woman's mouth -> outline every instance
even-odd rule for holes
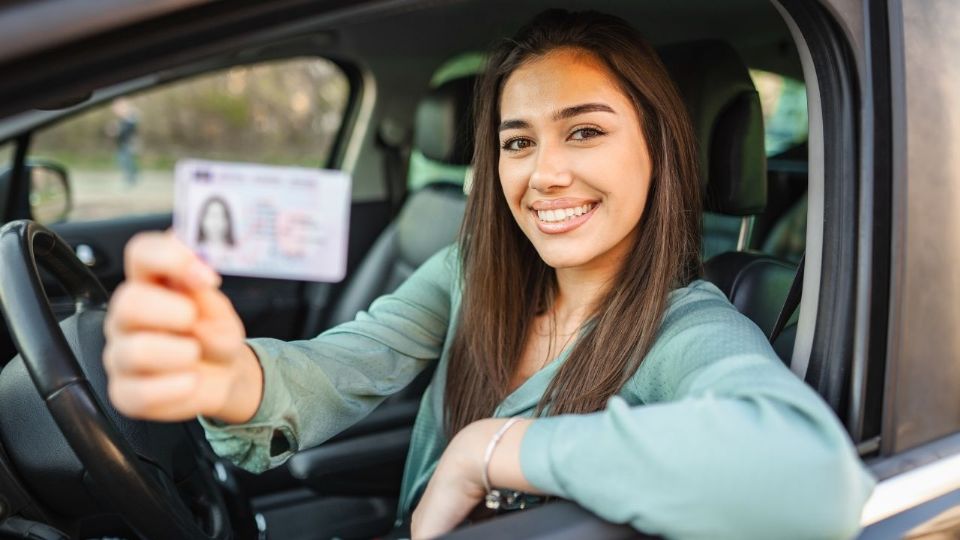
[[[546,210],[532,210],[536,218],[537,225],[541,232],[548,234],[558,234],[568,232],[580,226],[591,218],[600,203],[589,203],[581,205],[562,208],[557,208]]]

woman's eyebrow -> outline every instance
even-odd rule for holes
[[[606,112],[616,114],[616,112],[608,105],[601,103],[586,103],[565,108],[554,113],[552,117],[553,121],[558,121],[571,118],[580,115],[595,112]],[[525,129],[531,127],[527,121],[518,119],[512,119],[501,122],[497,131],[503,131],[513,129]]]
[[[601,103],[586,103],[565,108],[553,114],[553,120],[556,121],[567,119],[583,114],[595,112],[606,112],[616,114],[616,112],[608,105]]]
[[[501,132],[506,130],[515,129],[525,129],[530,127],[529,123],[523,120],[507,120],[502,122],[499,126],[498,131]]]

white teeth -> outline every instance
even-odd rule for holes
[[[541,210],[537,211],[538,218],[542,221],[549,222],[557,222],[562,221],[588,213],[594,206],[591,202],[584,205],[576,207],[552,210]]]

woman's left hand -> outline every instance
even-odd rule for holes
[[[458,433],[445,450],[412,518],[411,535],[412,539],[433,538],[448,532],[462,522],[486,495],[483,483],[483,457],[487,446],[496,432],[501,428],[507,419],[486,419],[472,423]],[[490,482],[497,487],[529,492],[536,492],[523,478],[519,463],[519,445],[531,420],[522,420],[508,430],[497,446],[489,467]]]

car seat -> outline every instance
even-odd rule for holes
[[[357,268],[333,308],[327,321],[328,327],[352,320],[360,310],[367,309],[374,299],[395,289],[433,254],[454,241],[462,220],[465,206],[462,177],[442,178],[431,178],[422,188],[409,194],[394,221],[383,231]],[[422,100],[416,112],[414,130],[414,148],[431,161],[446,165],[468,166],[472,160],[473,146],[473,131],[470,116],[475,76],[464,76],[447,81],[432,89]]]
[[[359,311],[367,309],[375,298],[393,291],[432,255],[455,240],[465,210],[464,171],[472,160],[473,140],[470,114],[475,76],[459,76],[448,80],[431,89],[418,106],[414,121],[413,150],[436,166],[407,173],[407,182],[421,187],[413,189],[402,203],[396,217],[383,231],[349,278],[342,293],[331,307],[327,320],[310,334],[353,319]],[[392,512],[383,509],[394,504],[380,497],[396,497],[414,423],[421,397],[437,366],[433,362],[407,386],[389,397],[366,417],[320,446],[299,452],[288,461],[286,468],[295,479],[319,493],[356,497],[361,507],[392,518]],[[358,465],[365,472],[357,473]]]
[[[763,213],[767,202],[767,178],[763,123],[759,97],[747,69],[732,46],[720,41],[708,40],[668,46],[661,49],[661,56],[687,105],[699,144],[699,156],[705,191],[705,210],[729,216],[741,216],[744,230],[750,227],[750,217]],[[747,243],[746,238],[739,243],[738,250],[721,253],[707,260],[704,266],[705,278],[717,285],[738,309],[752,320],[769,336],[778,317],[796,273],[796,265],[764,253],[744,250]],[[775,350],[787,364],[792,353],[795,324],[788,324],[774,343]]]

